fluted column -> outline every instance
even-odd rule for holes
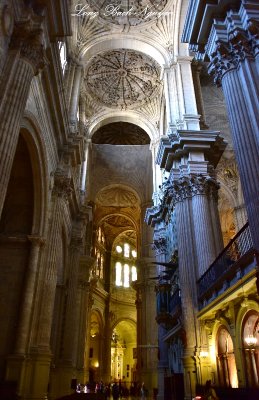
[[[75,346],[79,321],[77,321],[76,303],[77,291],[77,286],[79,266],[79,262],[80,252],[82,248],[82,237],[81,232],[77,232],[72,234],[71,242],[69,248],[69,262],[68,285],[67,306],[65,322],[63,348],[64,346],[63,357],[62,355],[63,361],[72,367],[75,366],[76,355]]]
[[[90,316],[92,304],[91,293],[91,286],[89,280],[90,272],[93,265],[96,259],[86,255],[80,257],[80,271],[78,283],[77,300],[76,308],[78,316],[78,323],[79,327],[78,332],[78,338],[76,344],[76,356],[77,354],[76,364],[77,370],[79,374],[83,371],[84,379],[80,378],[85,382],[89,380],[89,337],[90,331],[89,326],[90,320]]]
[[[196,378],[192,371],[196,369],[195,360],[194,356],[199,343],[199,331],[196,318],[197,308],[197,291],[196,287],[197,271],[196,272],[197,258],[195,245],[192,210],[192,202],[191,198],[192,194],[189,181],[183,180],[174,184],[172,194],[175,204],[175,208],[177,228],[178,247],[179,267],[179,279],[181,291],[181,298],[183,333],[182,338],[184,349],[183,357],[185,394],[185,398],[192,398],[195,390]]]
[[[197,105],[197,110],[200,116],[200,125],[201,129],[207,129],[208,127],[205,120],[205,112],[203,98],[200,79],[200,74],[202,70],[202,64],[196,61],[193,61],[192,63],[193,81]]]
[[[199,121],[200,117],[197,112],[196,100],[193,81],[192,71],[191,67],[192,57],[187,56],[183,57],[178,56],[177,61],[177,73],[178,95],[181,101],[181,119],[183,122],[183,128],[190,130],[199,130]]]
[[[258,36],[259,30],[253,7],[254,3],[248,6],[246,1],[241,1],[240,11],[229,11],[225,20],[212,26],[213,31],[215,38],[207,47],[207,51],[211,61],[209,68],[210,73],[214,75],[214,80],[219,86],[221,83],[224,94],[233,138],[233,143],[242,185],[251,233],[255,249],[259,252],[259,204],[258,200],[259,196],[259,170],[257,167],[259,163],[259,120],[258,116],[259,102],[258,45]]]
[[[111,330],[112,322],[112,318],[113,314],[110,313],[110,296],[106,299],[105,318],[105,325],[103,341],[104,346],[103,347],[103,365],[102,374],[103,380],[104,382],[108,382],[110,381],[111,371],[111,346],[112,328]]]
[[[0,162],[0,168],[1,172],[0,179],[0,215],[1,215],[9,180],[14,157],[19,135],[21,121],[29,94],[30,86],[33,77],[45,64],[45,58],[40,29],[41,21],[40,17],[36,16],[30,11],[27,16],[26,20],[16,25],[12,36],[9,50],[3,71],[3,75],[7,79],[2,79],[0,87],[0,151],[1,155]]]
[[[165,95],[166,103],[166,110],[167,124],[171,126],[171,128],[177,128],[181,119],[179,102],[177,92],[176,69],[176,65],[172,65],[174,66],[164,68]]]
[[[40,251],[45,242],[45,241],[42,237],[34,236],[29,236],[29,240],[31,241],[31,248],[30,259],[28,264],[28,268],[26,273],[25,284],[23,299],[21,306],[21,310],[19,322],[16,332],[16,341],[14,353],[17,354],[25,354],[28,349],[27,347],[31,329],[30,325],[32,316],[32,306],[34,299],[35,290],[36,290],[35,286],[37,281],[38,269],[38,263],[39,259]]]
[[[60,170],[55,173],[55,181],[52,193],[52,199],[53,203],[52,208],[52,216],[49,234],[48,237],[48,242],[47,261],[43,292],[44,294],[41,305],[41,312],[39,318],[39,327],[36,342],[36,346],[49,351],[50,335],[51,331],[54,305],[56,285],[57,281],[57,257],[58,253],[62,219],[63,217],[63,211],[72,190],[71,185],[71,178]]]
[[[168,345],[163,339],[164,335],[168,332],[164,324],[158,324],[158,345],[159,349],[158,368],[158,392],[157,399],[163,399],[164,395],[164,379],[166,372],[168,368]],[[155,252],[157,262],[166,262],[166,255],[167,245],[166,236],[160,236],[154,239],[153,248]],[[164,268],[158,265],[156,273],[159,276],[161,272]],[[160,290],[156,289],[157,293],[156,292],[156,297],[160,295],[159,291]],[[157,306],[156,315],[158,315],[159,311]],[[155,238],[156,231],[154,236]],[[159,281],[158,284],[159,287]]]
[[[69,84],[72,84],[71,98],[70,101],[69,118],[72,123],[74,123],[77,119],[77,113],[79,101],[79,95],[81,79],[83,67],[77,64],[75,64],[74,69],[74,78],[72,82]]]
[[[198,278],[204,273],[215,259],[217,255],[215,247],[213,227],[213,223],[210,205],[210,191],[216,187],[216,182],[204,176],[196,176],[191,179],[190,182],[192,193],[192,200],[193,222],[196,248],[198,271]],[[216,237],[220,237],[219,231]]]
[[[157,344],[157,326],[154,317],[156,313],[156,302],[154,294],[155,286],[155,282],[148,279],[153,276],[154,276],[155,268],[148,265],[149,259],[141,258],[143,259],[138,260],[138,273],[137,296],[137,327],[138,365],[139,381],[144,381],[149,391],[154,387],[157,387],[157,354],[154,350]]]

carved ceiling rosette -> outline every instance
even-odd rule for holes
[[[90,93],[92,97],[100,103],[108,107],[125,109],[134,108],[147,103],[157,95],[161,86],[160,73],[160,66],[150,57],[136,51],[121,49],[101,53],[95,56],[91,59],[85,73],[85,80],[86,88]]]
[[[163,11],[168,3],[168,0],[116,0],[112,2],[109,0],[88,0],[88,3],[92,10],[98,12],[100,18],[106,22],[111,23],[117,25],[126,25],[135,26],[156,19],[158,13]]]

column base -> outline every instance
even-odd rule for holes
[[[197,377],[197,373],[196,362],[194,358],[194,356],[185,356],[183,357],[184,377],[184,389],[185,395],[184,399],[187,400],[191,400],[195,397],[196,393]]]
[[[34,354],[26,355],[20,354],[14,355],[10,355],[7,360],[6,377],[6,381],[12,381],[17,383],[17,394],[20,400],[47,400],[49,377],[49,372],[51,360],[51,353],[46,354]]]
[[[50,373],[49,396],[49,400],[58,398],[64,396],[69,395],[75,392],[76,386],[79,383],[84,383],[83,380],[84,376],[82,371],[78,372],[75,367],[74,367],[69,363],[65,362],[51,367]]]

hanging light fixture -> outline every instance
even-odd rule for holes
[[[246,344],[251,347],[256,345],[257,343],[257,338],[255,337],[251,334],[250,334],[246,336],[244,340],[245,340]]]

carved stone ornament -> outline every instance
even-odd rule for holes
[[[212,196],[217,200],[217,194],[219,187],[219,185],[216,180],[210,177],[201,175],[193,175],[189,177],[186,176],[172,182],[169,191],[168,196],[171,200],[171,204],[175,204],[179,202],[183,201],[196,195],[201,195]]]
[[[221,84],[222,79],[226,72],[230,71],[237,68],[240,62],[247,58],[254,58],[255,51],[257,46],[255,44],[255,40],[250,38],[248,34],[244,31],[240,29],[236,29],[229,33],[228,38],[228,43],[221,41],[223,40],[218,40],[216,44],[216,49],[211,55],[211,61],[209,65],[208,70],[210,74],[214,74],[214,81],[217,85]]]
[[[86,72],[85,79],[86,87],[90,92],[92,97],[101,103],[109,107],[116,108],[118,107],[122,109],[132,108],[144,104],[149,101],[158,94],[161,85],[160,76],[160,66],[150,57],[138,52],[130,50],[121,49],[103,53],[95,56],[91,59]]]
[[[96,203],[102,205],[102,206],[123,207],[130,207],[138,205],[139,201],[134,193],[130,191],[118,186],[119,187],[116,187],[104,189],[98,194],[96,199]]]
[[[66,200],[68,200],[71,195],[71,194],[73,191],[71,180],[71,178],[65,174],[61,174],[63,173],[59,171],[57,171],[54,176],[54,183],[53,192],[52,192],[54,196],[61,197],[65,199]]]
[[[167,250],[167,243],[166,238],[162,237],[155,240],[154,240],[152,248],[155,252],[156,255],[165,254]]]
[[[12,49],[20,50],[20,54],[21,58],[29,62],[32,66],[36,75],[47,63],[48,63],[43,43],[42,34],[43,34],[42,30],[40,26],[40,22],[36,24],[30,20],[15,25],[10,45]]]
[[[91,9],[97,12],[101,18],[107,22],[117,25],[129,25],[133,26],[153,20],[157,17],[157,13],[163,11],[169,0],[114,0],[116,1],[106,0],[101,1],[99,0],[88,0],[88,3]]]

